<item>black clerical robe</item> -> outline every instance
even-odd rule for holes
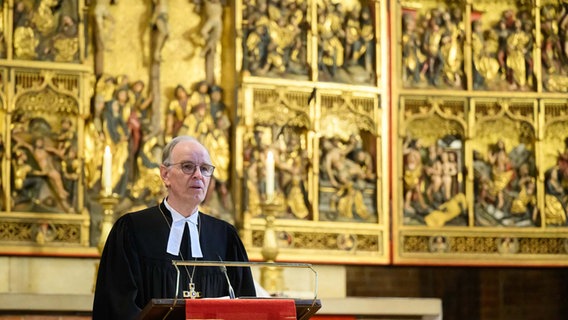
[[[171,213],[167,209],[162,202],[160,205],[122,216],[115,223],[108,237],[100,260],[93,307],[93,320],[134,319],[149,301],[154,298],[175,298],[177,272],[171,261],[182,260],[181,256],[172,255],[166,252],[170,228],[172,221]],[[207,215],[200,212],[198,229],[203,256],[202,260],[215,261],[248,261],[248,256],[234,226],[224,221]],[[182,267],[180,267],[180,286],[178,297],[182,298],[182,291],[189,289],[190,275],[192,276],[196,291],[200,292],[201,297],[217,297],[229,295],[227,280],[219,267]],[[227,267],[228,276],[237,296],[255,296],[254,284],[250,268],[238,267]],[[182,245],[181,252],[186,261],[191,259],[190,246]],[[189,242],[188,235],[185,233],[182,241]]]

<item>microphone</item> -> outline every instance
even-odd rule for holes
[[[235,299],[235,293],[228,276],[227,269],[225,265],[224,265],[219,266],[219,267],[221,271],[224,275],[226,279],[228,285],[229,291],[229,298],[231,299]],[[218,256],[220,261],[223,262],[223,261],[219,255]]]

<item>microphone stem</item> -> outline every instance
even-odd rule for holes
[[[229,289],[229,295],[230,299],[235,299],[235,295],[234,290],[230,282],[227,272],[226,268],[222,268],[223,272],[227,281],[227,282]]]

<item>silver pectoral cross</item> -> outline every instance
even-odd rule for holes
[[[189,284],[189,291],[183,291],[183,297],[186,298],[194,299],[202,297],[201,296],[201,294],[195,290],[195,284],[191,282]]]

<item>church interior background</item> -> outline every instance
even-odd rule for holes
[[[324,298],[368,297],[440,298],[447,319],[558,319],[567,317],[568,266],[568,0],[457,1],[271,0],[3,0],[0,19],[0,303],[0,318],[25,301],[58,294],[78,304],[90,300],[97,258],[113,220],[124,213],[158,203],[163,195],[159,171],[161,148],[175,135],[186,134],[197,137],[211,152],[216,174],[201,210],[237,225],[252,261],[312,262],[321,269],[320,291]],[[273,290],[300,293],[312,288],[291,288],[302,276],[284,273]],[[66,306],[44,310],[47,314],[76,312],[88,317],[88,310]]]

